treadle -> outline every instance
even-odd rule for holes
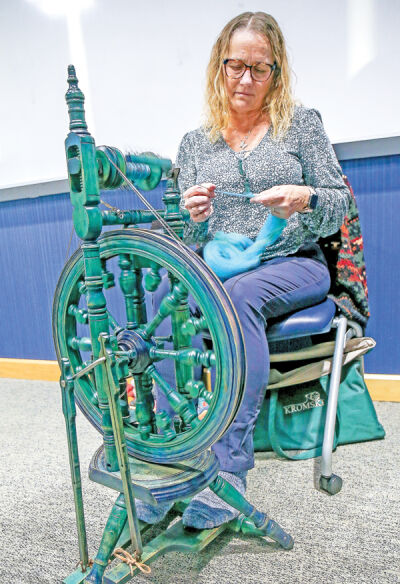
[[[89,575],[91,568],[89,568],[84,572],[79,568],[77,568],[77,569],[63,580],[63,584],[80,584],[85,578],[85,577]]]
[[[229,524],[225,524],[213,529],[197,531],[191,531],[185,530],[181,520],[180,520],[150,542],[144,547],[141,562],[148,565],[161,555],[171,551],[177,551],[185,553],[198,553],[229,527]],[[139,572],[139,568],[133,568],[133,575],[131,569],[127,564],[120,563],[104,573],[103,584],[123,584],[130,581],[133,576]]]
[[[173,501],[193,496],[205,488],[216,478],[219,468],[217,460],[213,452],[207,451],[192,459],[176,463],[162,465],[147,462],[129,457],[130,469],[134,496],[151,504],[167,501]],[[103,445],[94,454],[89,467],[89,478],[93,481],[104,485],[119,492],[124,492],[119,472],[111,472],[107,469]]]
[[[240,514],[237,518],[214,529],[190,530],[184,528],[181,519],[151,541],[144,547],[141,562],[149,565],[159,556],[171,551],[178,551],[182,553],[197,553],[201,551],[222,533],[227,530],[237,533],[262,537],[270,537],[261,530],[257,528],[251,520]],[[119,563],[104,573],[103,584],[122,584],[129,582],[131,578],[139,572],[139,568],[133,568],[133,575],[129,566],[123,563]],[[125,526],[116,546],[126,548],[130,545],[129,528]],[[183,513],[190,500],[176,502],[174,509],[179,513]],[[271,544],[273,544],[273,538],[270,538]]]
[[[69,575],[63,580],[63,584],[81,584],[88,575],[90,574],[91,568],[89,568],[83,573],[79,567],[74,572]],[[117,543],[116,548],[121,547],[127,547],[130,542],[130,538],[128,525],[126,525]],[[152,528],[153,526],[144,522],[139,520],[140,530],[142,535]]]

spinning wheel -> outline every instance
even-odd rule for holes
[[[177,185],[178,169],[171,170],[171,161],[156,158],[152,153],[124,156],[118,149],[105,146],[96,147],[85,122],[84,97],[79,88],[74,68],[69,66],[67,99],[70,119],[70,132],[65,142],[75,231],[82,241],[81,248],[67,261],[58,283],[53,304],[53,336],[61,370],[61,385],[80,550],[80,567],[63,581],[67,584],[122,584],[129,581],[135,571],[169,549],[199,551],[228,526],[189,535],[184,533],[181,521],[143,548],[140,535],[147,527],[137,519],[135,497],[153,505],[162,501],[177,502],[181,509],[185,497],[191,497],[207,486],[243,515],[228,525],[235,531],[271,537],[287,550],[293,546],[293,540],[276,523],[254,507],[234,488],[218,475],[218,462],[213,452],[207,450],[230,427],[241,401],[245,375],[244,347],[238,318],[222,283],[200,257],[181,243],[185,216],[180,207],[180,197]],[[94,455],[89,470],[89,477],[121,493],[112,508],[93,567],[88,556],[75,417],[75,402],[103,437],[103,444]],[[124,183],[132,188],[147,206],[147,210],[100,210],[100,189],[116,189]],[[168,179],[164,197],[165,209],[158,212],[152,208],[133,183],[145,190],[153,189],[165,173]],[[158,218],[168,235],[135,228]],[[126,395],[127,379],[134,377],[136,398],[131,408]],[[214,376],[213,388],[207,388],[197,373],[201,366]],[[104,573],[116,546],[123,563]],[[199,417],[196,405],[199,398],[208,402],[207,414]],[[155,386],[168,405],[168,412],[155,403]],[[205,330],[212,348],[197,348]],[[166,362],[174,373],[172,382],[160,369]],[[102,233],[103,226],[120,225],[125,229]],[[125,550],[131,544],[134,556]]]
[[[125,321],[118,323],[109,315],[116,342],[115,351],[117,359],[123,357],[127,360],[126,372],[135,379],[136,395],[136,412],[130,412],[126,402],[123,404],[125,433],[129,454],[148,461],[166,463],[191,458],[201,453],[221,436],[235,416],[243,391],[244,369],[244,350],[238,321],[230,300],[220,282],[199,256],[187,249],[185,255],[170,237],[152,232],[137,229],[108,232],[99,239],[103,277],[109,287],[118,288],[119,298],[125,307]],[[68,357],[74,374],[91,364],[92,360],[85,360],[83,355],[91,352],[90,330],[86,332],[88,319],[83,254],[79,249],[70,259],[62,273],[56,290],[53,312],[53,332],[58,359]],[[92,371],[76,380],[75,395],[79,407],[94,426],[101,432],[101,415],[95,381]],[[168,271],[171,285],[160,304],[160,309],[153,317],[147,316],[146,297],[154,294],[161,280],[159,271],[163,268]],[[174,427],[170,424],[165,412],[155,414],[152,387],[152,380],[157,381],[176,414]],[[176,372],[176,387],[169,387],[157,371],[157,362],[163,359],[172,359]],[[208,392],[203,383],[194,377],[194,368],[199,365],[215,370],[216,379],[212,393]],[[191,347],[191,338],[205,329],[210,333],[213,351],[202,351]],[[166,319],[172,320],[171,337],[165,340],[157,336],[158,326]],[[209,402],[208,412],[201,422],[197,416],[195,401],[199,396]],[[187,301],[188,295],[192,296],[201,314],[200,318],[191,317]],[[173,349],[162,348],[166,340],[173,344]],[[122,382],[122,398],[125,386]]]

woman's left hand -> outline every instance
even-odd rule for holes
[[[250,200],[251,203],[258,203],[270,208],[272,214],[281,218],[288,219],[293,213],[301,211],[307,206],[310,196],[310,190],[307,186],[293,185],[278,185],[261,192],[253,196]]]

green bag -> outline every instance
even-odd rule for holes
[[[320,378],[286,388],[268,390],[255,427],[254,438],[254,451],[267,451],[274,450],[278,455],[292,459],[304,459],[321,456],[330,376],[323,374]],[[333,447],[343,444],[383,438],[386,433],[377,418],[374,406],[365,383],[361,369],[361,361],[357,358],[343,367],[338,399],[337,417]],[[298,454],[288,454],[284,450],[303,450]]]

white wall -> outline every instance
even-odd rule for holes
[[[320,109],[331,141],[336,142],[400,135],[399,99],[400,91],[400,0],[271,0],[267,1],[191,0],[149,0],[145,3],[134,0],[0,0],[0,62],[1,96],[0,121],[0,187],[66,177],[63,143],[67,130],[68,117],[65,102],[67,66],[70,62],[76,66],[81,88],[85,94],[88,126],[97,143],[135,150],[152,150],[173,159],[182,134],[200,124],[205,70],[212,44],[224,24],[232,17],[246,10],[264,10],[273,14],[283,29],[296,75],[295,94],[305,105]]]

